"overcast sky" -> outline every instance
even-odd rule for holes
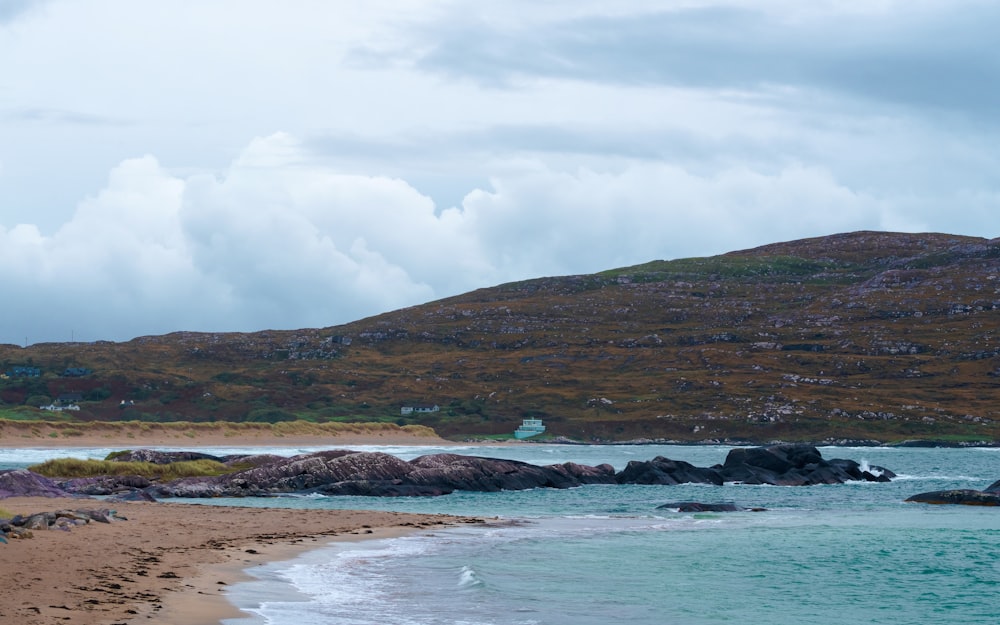
[[[499,283],[542,276],[587,273],[659,259],[706,256],[769,243],[863,229],[1000,236],[1000,57],[995,44],[1000,2],[968,0],[547,0],[364,0],[0,0],[0,343],[117,340],[176,331],[247,331],[329,326]]]

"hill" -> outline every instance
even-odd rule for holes
[[[6,416],[37,415],[34,409],[10,409],[34,398],[80,393],[79,412],[58,414],[80,420],[209,421],[379,421],[428,425],[449,437],[510,433],[524,417],[542,417],[551,433],[583,441],[647,439],[704,440],[998,440],[1000,353],[1000,240],[937,234],[859,232],[781,243],[712,257],[660,261],[588,275],[544,278],[497,286],[331,328],[234,334],[175,333],[119,343],[0,345],[0,371],[17,366],[40,369],[40,377],[17,377],[0,382]],[[400,415],[402,405],[439,405],[439,411]]]

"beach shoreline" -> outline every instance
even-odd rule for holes
[[[0,621],[33,625],[50,625],[72,621],[76,625],[111,625],[115,623],[146,623],[152,625],[199,625],[248,616],[228,600],[225,591],[235,583],[252,579],[246,571],[262,564],[290,560],[300,554],[338,541],[393,537],[427,529],[484,522],[478,518],[376,511],[297,510],[144,502],[106,502],[84,498],[0,498],[0,508],[15,514],[113,507],[125,520],[108,523],[91,523],[66,531],[36,530],[32,538],[13,540],[0,548],[6,574],[4,591],[0,595]]]
[[[373,429],[353,432],[307,433],[284,432],[274,428],[242,428],[234,431],[223,426],[179,429],[150,426],[133,428],[113,427],[104,428],[92,427],[85,430],[75,430],[59,424],[20,422],[4,422],[0,428],[0,449],[39,448],[49,449],[102,448],[131,449],[149,447],[193,448],[202,447],[348,447],[352,445],[419,446],[469,446],[483,443],[452,441],[436,436],[430,430],[413,432],[400,428]]]

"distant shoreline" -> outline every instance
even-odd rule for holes
[[[193,423],[99,422],[73,423],[0,420],[0,448],[76,448],[197,447],[321,446],[374,445],[469,445],[474,443],[459,443],[438,437],[432,429],[420,426],[398,426],[394,424],[353,424],[296,422],[269,424],[245,423]]]
[[[731,439],[722,438],[692,441],[661,439],[637,439],[618,441],[579,441],[563,437],[542,439],[471,439],[459,441],[444,439],[426,426],[400,426],[390,423],[314,423],[302,421],[277,423],[183,422],[61,422],[0,420],[0,448],[33,448],[70,449],[74,448],[203,447],[306,447],[362,445],[421,446],[495,446],[540,444],[563,445],[594,445],[758,446],[799,443],[822,447],[870,447],[987,448],[1000,447],[1000,440],[961,441],[934,439],[913,439],[893,442],[870,439],[847,439],[804,441]]]

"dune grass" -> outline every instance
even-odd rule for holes
[[[130,475],[138,475],[148,479],[167,480],[189,477],[216,476],[234,472],[242,468],[231,467],[213,460],[202,459],[189,461],[181,461],[168,464],[157,464],[146,462],[120,462],[104,460],[84,460],[73,458],[62,458],[49,460],[37,465],[29,467],[31,471],[50,478],[78,478],[111,475],[119,476]]]

